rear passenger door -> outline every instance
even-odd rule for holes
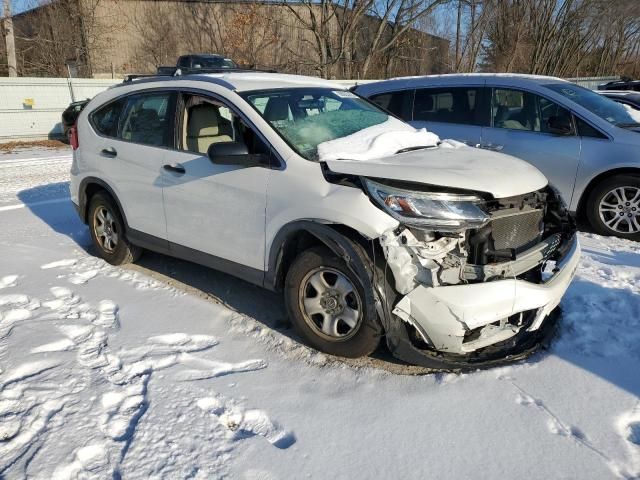
[[[91,122],[94,129],[101,137],[95,152],[100,158],[101,174],[114,190],[122,206],[129,228],[158,238],[161,244],[166,242],[166,226],[162,198],[162,190],[159,179],[168,149],[173,147],[175,109],[176,95],[168,91],[156,91],[133,94],[113,101],[91,114]]]
[[[532,92],[506,87],[497,87],[492,89],[491,117],[491,125],[484,128],[482,135],[482,147],[488,149],[516,156],[536,166],[561,193],[567,204],[570,204],[576,177],[581,151],[581,141],[577,133],[571,112],[553,101]],[[559,133],[557,125],[567,125],[567,132]]]
[[[472,146],[476,146],[481,143],[483,126],[488,125],[488,118],[489,110],[486,104],[486,99],[483,86],[474,86],[417,88],[415,92],[411,125],[417,128],[424,128],[435,133],[442,139],[454,139]]]

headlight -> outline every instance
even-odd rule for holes
[[[429,227],[437,230],[452,231],[468,228],[476,228],[482,226],[488,221],[490,217],[477,205],[484,200],[474,195],[461,195],[457,194],[418,192],[393,188],[364,178],[364,182],[371,196],[385,211],[398,220],[403,223],[420,227]]]

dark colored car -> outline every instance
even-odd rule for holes
[[[233,60],[218,54],[191,54],[187,55],[179,56],[176,66],[185,72],[190,72],[196,70],[223,69],[227,68],[232,69],[237,69],[238,65]]]
[[[617,102],[630,107],[635,110],[640,110],[640,91],[628,91],[600,91],[599,93]]]
[[[61,116],[61,121],[63,129],[64,139],[69,139],[69,132],[72,126],[74,126],[79,115],[86,105],[89,103],[90,99],[84,99],[86,100],[76,101],[71,103],[63,112]]]
[[[609,90],[613,90],[618,91],[623,90],[640,91],[640,80],[633,80],[628,78],[624,78],[618,81],[612,81],[598,86],[598,90],[606,91]]]

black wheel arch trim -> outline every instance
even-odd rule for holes
[[[82,220],[85,224],[89,223],[87,217],[89,200],[87,197],[87,188],[89,185],[96,184],[107,192],[113,199],[115,201],[126,227],[127,231],[129,228],[125,212],[119,200],[112,187],[108,183],[101,179],[96,177],[86,177],[82,179],[79,188],[78,202],[79,201],[77,210]]]
[[[283,266],[284,254],[289,242],[299,234],[303,232],[312,236],[328,248],[346,263],[348,267],[357,277],[361,281],[365,297],[364,301],[367,310],[367,314],[372,316],[380,314],[379,308],[380,304],[378,296],[374,294],[375,274],[372,260],[360,245],[354,240],[349,238],[335,228],[336,224],[327,224],[312,220],[301,220],[292,222],[283,226],[274,238],[269,252],[268,267],[265,273],[264,287],[273,290],[277,290],[281,288],[284,275]]]

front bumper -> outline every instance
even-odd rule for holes
[[[465,356],[489,347],[505,343],[514,338],[535,337],[545,321],[556,308],[574,276],[580,258],[580,246],[575,235],[564,256],[558,260],[552,276],[542,283],[538,284],[515,278],[463,285],[432,287],[420,285],[402,298],[396,305],[393,311],[395,315],[414,327],[427,345],[436,351],[457,356]]]

